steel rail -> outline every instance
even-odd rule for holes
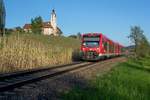
[[[58,68],[70,66],[83,63],[84,62],[76,62],[74,63],[73,63],[61,65],[50,67],[41,68],[28,70],[15,72],[12,73],[0,74],[0,81],[4,81],[3,80],[12,78],[25,75],[30,74],[31,74],[44,71],[49,70],[55,69]]]
[[[7,91],[23,86],[27,84],[36,82],[42,80],[49,78],[50,78],[60,75],[67,73],[71,71],[73,71],[81,68],[86,67],[95,63],[86,63],[81,65],[81,63],[77,64],[73,64],[72,66],[72,64],[62,67],[63,66],[59,67],[60,66],[54,67],[46,70],[40,71],[38,71],[38,74],[37,76],[33,75],[34,77],[25,78],[24,80],[24,76],[26,76],[26,74],[25,73],[21,74],[19,74],[19,76],[20,78],[21,76],[20,75],[24,75],[22,77],[23,78],[19,79],[21,80],[13,81],[15,78],[14,76],[17,76],[18,77],[18,74],[12,75],[12,76],[10,75],[6,76],[8,75],[4,76],[6,77],[6,82],[5,83],[5,78],[4,80],[3,78],[4,82],[2,82],[7,84],[1,85],[0,86],[0,92],[4,92]],[[51,73],[52,72],[48,73],[48,70],[51,71],[51,70],[55,70],[55,71]],[[39,75],[42,71],[42,73],[45,71],[47,71],[45,74],[43,74]],[[31,75],[29,76],[32,76],[32,74],[30,71],[29,73],[27,72],[28,75],[30,73]],[[35,70],[33,73],[36,74]],[[59,69],[58,71],[54,69]],[[62,69],[64,68],[66,67],[66,69]],[[12,78],[14,79],[11,79]]]

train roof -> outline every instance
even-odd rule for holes
[[[84,36],[101,36],[106,39],[106,40],[111,42],[122,47],[124,47],[124,46],[117,42],[115,42],[107,37],[101,33],[85,33],[81,35]]]
[[[113,42],[112,40],[108,38],[104,35],[101,33],[85,33],[81,35],[84,36],[101,36],[106,39]]]
[[[83,36],[99,36],[103,33],[85,33],[83,34],[81,35]]]

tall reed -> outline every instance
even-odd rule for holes
[[[10,72],[14,71],[31,69],[36,68],[43,67],[41,66],[55,65],[68,63],[72,62],[72,54],[73,50],[78,48],[80,43],[79,42],[78,40],[62,37],[51,37],[39,35],[28,34],[18,35],[20,34],[17,34],[6,37],[0,38],[0,73]]]

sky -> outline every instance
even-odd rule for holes
[[[51,10],[55,8],[57,15],[57,23],[63,32],[65,36],[78,33],[78,32],[85,33],[103,33],[109,38],[126,46],[130,45],[131,43],[127,37],[129,36],[131,26],[135,26],[135,25],[139,26],[144,30],[144,34],[146,35],[149,40],[150,38],[150,27],[149,29],[150,23],[150,0],[4,0],[6,9],[6,27],[9,28],[13,28],[19,26],[23,27],[22,26],[26,23],[30,23],[31,22],[31,18],[35,18],[37,16],[42,16],[43,20],[45,21],[49,21],[50,19]]]

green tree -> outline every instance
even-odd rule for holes
[[[0,35],[3,36],[5,32],[5,21],[6,13],[4,4],[3,0],[0,0]]]
[[[67,37],[78,39],[77,38],[77,36],[75,35],[71,35]]]
[[[129,37],[131,40],[135,45],[135,56],[138,57],[147,57],[145,56],[149,55],[149,50],[150,46],[148,41],[144,34],[143,35],[144,31],[138,26],[133,26],[135,27],[131,27],[131,32]]]
[[[33,19],[31,19],[31,29],[34,34],[41,34],[42,32],[43,21],[41,16],[37,17]]]
[[[57,32],[58,36],[62,36],[63,34],[63,33],[60,28],[57,28]]]
[[[81,33],[79,31],[77,34],[77,38],[80,39],[81,39]]]
[[[21,27],[17,26],[19,27],[15,27],[15,31],[18,33],[23,33],[24,31]]]
[[[5,34],[8,35],[12,34],[14,31],[13,29],[5,28]]]
[[[77,34],[73,34],[68,36],[69,37],[77,39],[81,39],[81,33],[79,31]]]

